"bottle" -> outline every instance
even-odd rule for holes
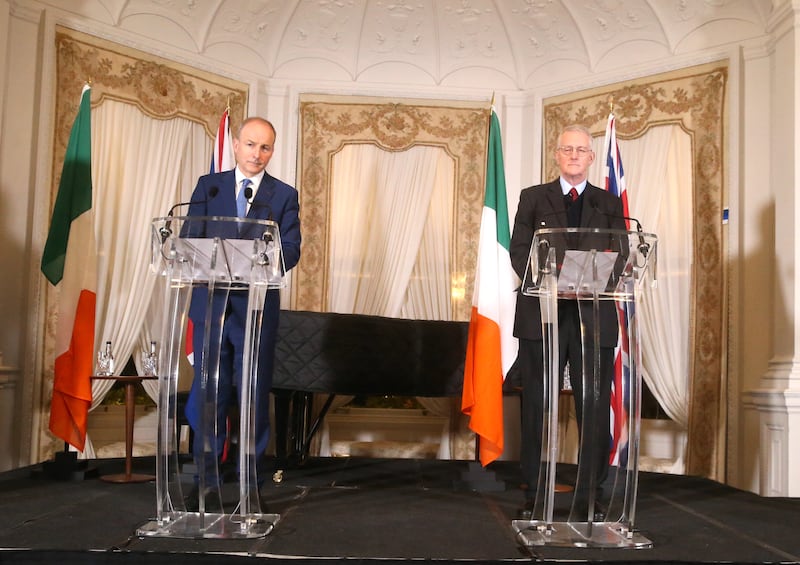
[[[111,348],[111,342],[106,340],[104,349],[98,353],[98,361],[97,374],[103,376],[109,376],[114,374],[114,359]]]
[[[158,366],[158,357],[156,349],[156,342],[151,340],[149,353],[143,353],[143,370],[144,376],[157,376]]]

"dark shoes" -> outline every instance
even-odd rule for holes
[[[209,513],[218,513],[222,511],[219,492],[215,490],[211,489],[210,490],[206,490],[204,498],[204,512]],[[194,485],[188,495],[184,498],[184,502],[187,512],[199,512],[199,489],[197,485]]]
[[[569,516],[566,507],[559,512],[558,508],[554,513],[554,521],[586,522],[588,515],[588,507],[585,505],[576,504],[573,511]],[[526,500],[524,506],[516,510],[515,520],[533,520],[534,500]],[[604,504],[599,502],[595,502],[593,517],[593,522],[598,523],[605,522],[607,515],[607,510]]]
[[[607,515],[607,509],[605,505],[598,501],[596,501],[594,507],[593,519],[591,520],[595,523],[605,522]],[[587,520],[588,514],[588,507],[585,505],[576,505],[573,513],[571,516],[572,521],[583,522]]]
[[[533,519],[534,501],[533,499],[526,499],[524,506],[517,510],[515,518],[519,520],[527,520],[529,521]]]
[[[608,512],[606,506],[600,502],[595,502],[594,515],[594,522],[605,522]]]

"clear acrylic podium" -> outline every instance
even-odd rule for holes
[[[657,240],[656,235],[635,231],[576,228],[549,228],[535,231],[521,290],[524,294],[539,297],[542,325],[544,374],[544,400],[541,472],[531,520],[513,520],[512,525],[521,543],[530,546],[546,545],[572,547],[647,548],[653,543],[635,530],[640,423],[641,357],[639,315],[640,295],[646,287],[644,280],[655,282]],[[596,473],[597,457],[591,431],[604,427],[611,434],[609,421],[597,421],[595,407],[599,394],[601,316],[610,314],[618,320],[621,350],[627,354],[629,371],[622,377],[622,398],[627,413],[623,423],[628,435],[627,448],[609,468],[609,477],[603,483],[607,508],[603,521],[595,521],[597,482]],[[581,330],[583,419],[579,436],[577,480],[573,492],[556,494],[559,424],[558,409],[562,378],[559,357],[559,302],[565,307],[565,301],[577,301]]]
[[[152,267],[164,280],[161,352],[159,363],[158,448],[156,468],[156,518],[137,529],[137,535],[190,538],[254,538],[269,535],[280,515],[261,513],[257,481],[254,424],[256,405],[253,401],[258,374],[258,352],[264,303],[267,290],[284,287],[284,269],[278,225],[273,221],[223,217],[175,217],[154,218],[151,224]],[[200,493],[211,487],[221,493],[219,461],[212,446],[215,442],[217,395],[223,315],[215,312],[214,305],[225,304],[230,293],[247,293],[247,310],[240,405],[239,440],[239,504],[232,514],[206,512],[204,497],[200,496],[199,512],[187,512],[183,497],[193,485],[181,481],[179,465],[179,437],[177,403],[178,370],[192,292],[205,291],[207,303],[203,343],[202,367],[195,367],[195,379],[200,379],[202,406],[199,416],[199,429],[194,432],[201,435],[206,449],[197,463],[200,470],[209,466],[215,469],[211,485],[202,472],[198,472]]]

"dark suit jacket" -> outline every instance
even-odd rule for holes
[[[535,231],[542,228],[568,228],[564,198],[558,178],[550,183],[529,187],[522,190],[510,244],[510,256],[513,267],[520,278],[524,277],[529,254]],[[587,183],[582,199],[580,228],[592,228],[626,230],[622,201],[616,196],[604,190]],[[525,295],[518,290],[514,329],[514,335],[519,338],[534,340],[542,340],[542,331],[539,298]],[[600,305],[600,338],[602,347],[613,347],[617,345],[618,324],[613,301],[602,301]],[[592,247],[603,251],[608,245],[597,241],[583,241],[575,248],[588,249]],[[584,316],[588,333],[594,330],[590,326],[591,316]],[[586,304],[584,312],[592,310]]]

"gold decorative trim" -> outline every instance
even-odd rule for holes
[[[691,385],[686,473],[720,479],[724,476],[722,456],[724,434],[720,430],[726,406],[722,399],[724,371],[724,279],[722,215],[725,186],[724,172],[727,160],[725,130],[727,119],[725,103],[728,74],[728,62],[716,62],[580,93],[549,99],[544,102],[544,159],[547,178],[555,178],[558,174],[555,164],[548,156],[553,155],[558,134],[566,124],[581,123],[596,135],[603,135],[612,101],[617,124],[617,134],[620,139],[634,139],[642,136],[649,128],[663,124],[677,124],[691,136],[693,161],[694,227],[691,325],[689,329],[690,373]]]
[[[372,143],[389,151],[404,151],[415,144],[443,147],[454,159],[456,182],[452,257],[454,285],[464,289],[463,298],[453,300],[453,317],[457,320],[468,320],[473,281],[483,197],[489,116],[488,105],[441,103],[431,101],[405,100],[401,103],[378,98],[308,96],[300,97],[300,132],[299,179],[301,222],[303,226],[303,259],[293,271],[293,307],[304,310],[325,311],[327,307],[330,220],[329,216],[330,182],[333,157],[345,144]]]
[[[220,118],[226,107],[230,108],[231,127],[233,131],[244,118],[247,104],[248,88],[246,84],[214,75],[57,25],[55,37],[56,47],[56,100],[53,175],[53,195],[57,188],[67,142],[83,85],[90,81],[92,88],[92,107],[98,107],[106,98],[133,104],[147,115],[156,119],[169,119],[180,117],[202,124],[211,139],[215,137]]]
[[[90,81],[93,87],[92,100],[93,107],[99,106],[106,97],[135,105],[145,114],[157,119],[170,119],[178,116],[203,124],[209,136],[213,138],[216,133],[220,115],[229,106],[233,128],[244,119],[248,96],[248,84],[215,75],[61,26],[57,26],[55,34],[57,65],[58,107],[72,108],[76,103],[84,83]]]

